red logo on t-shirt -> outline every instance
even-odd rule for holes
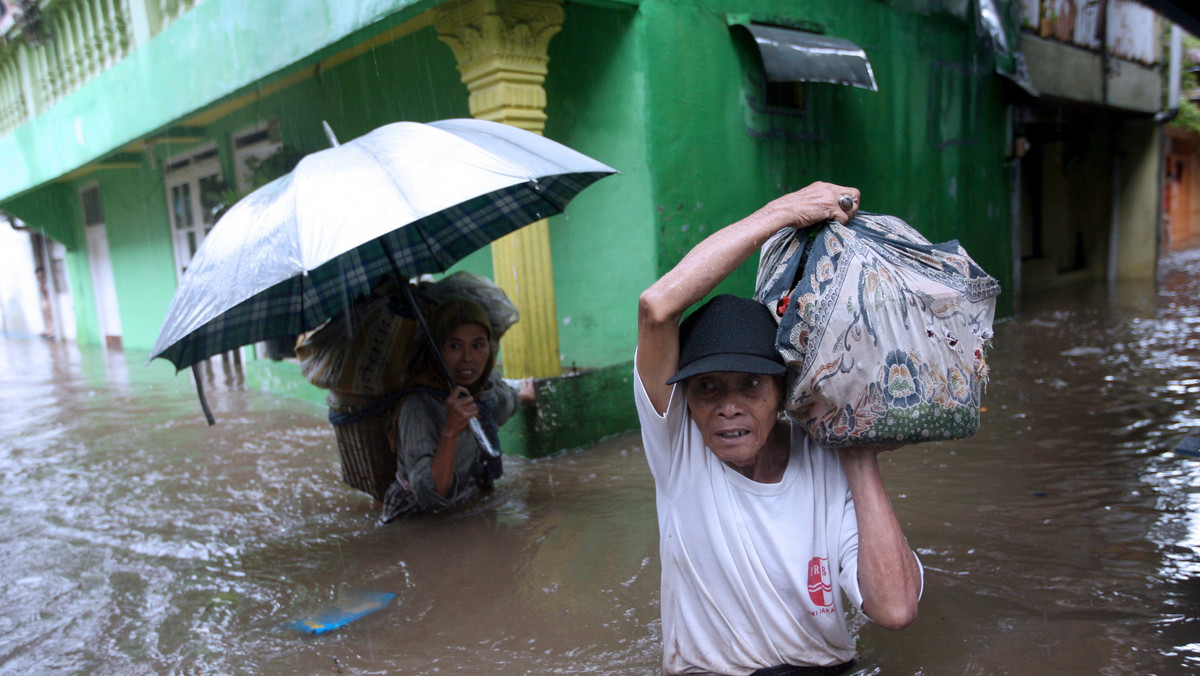
[[[813,557],[808,564],[808,592],[811,599],[814,604],[821,607],[827,607],[833,605],[832,584],[827,559],[822,557]]]

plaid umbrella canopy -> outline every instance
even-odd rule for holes
[[[454,119],[429,123],[401,122],[386,125],[352,141],[307,156],[288,174],[244,197],[220,219],[195,255],[170,305],[150,360],[163,357],[182,369],[216,354],[250,343],[295,335],[317,327],[387,275],[413,276],[444,271],[467,254],[531,222],[562,212],[579,191],[616,170],[544,137],[505,124],[471,119]]]
[[[347,143],[308,155],[288,174],[245,196],[220,219],[197,251],[171,303],[150,359],[165,358],[181,370],[216,354],[256,342],[297,335],[317,327],[388,275],[407,277],[443,271],[468,254],[524,225],[560,213],[581,190],[616,170],[556,142],[509,125],[473,119],[453,119],[429,123],[399,122],[386,125]],[[209,424],[213,423],[197,373],[196,383]]]

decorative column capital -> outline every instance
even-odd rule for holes
[[[476,118],[504,122],[538,133],[544,130],[546,97],[542,86],[548,71],[547,49],[551,38],[561,30],[565,16],[562,0],[452,0],[434,8],[434,23],[439,39],[448,45],[455,55],[462,78],[470,93],[469,104],[472,115]]]
[[[450,46],[460,64],[467,64],[480,58],[504,55],[526,58],[532,57],[542,60],[543,68],[550,39],[561,30],[565,16],[562,0],[451,0],[434,8],[434,24],[441,40]]]

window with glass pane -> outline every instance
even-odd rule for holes
[[[178,274],[181,278],[214,223],[220,208],[224,183],[219,167],[216,147],[210,147],[183,157],[172,159],[165,164],[167,170],[165,181],[170,207],[169,211],[174,238],[174,251]]]
[[[192,225],[190,192],[187,184],[173,186],[172,191],[175,228],[182,230],[187,228]]]
[[[202,209],[201,214],[202,221],[205,225],[205,235],[209,232],[216,221],[216,216],[224,205],[223,192],[224,182],[220,174],[212,174],[199,179],[200,197]]]

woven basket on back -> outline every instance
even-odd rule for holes
[[[370,495],[381,502],[386,491],[394,479],[397,461],[387,436],[388,426],[392,419],[393,406],[372,415],[368,415],[348,424],[334,425],[341,466],[341,479],[348,485]],[[326,400],[332,414],[350,415],[362,412],[363,405],[355,405],[353,396],[331,392]]]

